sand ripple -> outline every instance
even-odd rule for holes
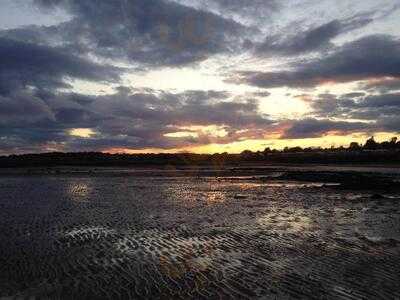
[[[173,179],[125,178],[4,178],[0,179],[0,299],[42,298],[53,299],[400,299],[400,197],[392,194],[378,199],[371,196],[372,191],[339,191],[329,187],[315,185],[254,183],[250,181],[222,181],[211,178],[177,178]]]

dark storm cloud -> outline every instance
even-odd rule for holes
[[[334,121],[326,119],[322,120],[315,119],[309,118],[310,119],[305,119],[291,122],[289,128],[285,130],[281,138],[292,139],[311,138],[315,138],[323,136],[330,132],[336,132],[342,135],[347,134],[352,132],[356,132],[368,130],[376,126],[361,122],[356,122]]]
[[[380,128],[383,128],[388,131],[400,133],[400,120],[398,116],[400,112],[400,109],[398,109],[396,115],[387,116],[387,117],[380,119],[377,122]]]
[[[320,118],[330,118],[353,119],[364,120],[369,122],[369,129],[377,131],[400,131],[400,123],[396,121],[396,120],[400,114],[400,93],[394,93],[375,95],[366,95],[362,93],[354,93],[341,96],[330,95],[320,95],[310,103],[314,111],[313,116]]]
[[[129,60],[150,65],[180,65],[203,60],[216,53],[229,52],[241,47],[242,35],[250,30],[230,19],[226,19],[219,15],[181,5],[170,1],[156,0],[124,0],[108,1],[70,0],[36,0],[35,2],[42,7],[50,8],[60,6],[68,10],[73,16],[72,20],[59,26],[62,29],[60,33],[68,37],[68,42],[75,44],[74,47],[104,57]]]
[[[383,35],[369,36],[334,48],[332,41],[340,35],[362,27],[379,18],[382,14],[364,13],[345,19],[326,20],[323,24],[283,32],[278,36],[271,36],[257,44],[262,29],[255,28],[273,12],[282,7],[282,0],[204,0],[205,6],[184,6],[177,1],[161,0],[121,0],[105,1],[83,0],[31,0],[39,7],[50,14],[61,8],[68,16],[67,21],[51,26],[32,26],[0,31],[0,152],[40,151],[54,147],[64,150],[101,150],[111,148],[175,148],[212,142],[227,143],[241,140],[263,138],[267,132],[282,125],[259,111],[258,99],[270,96],[269,92],[263,90],[238,94],[221,91],[206,91],[190,90],[179,93],[152,90],[147,88],[119,86],[114,94],[93,96],[61,91],[60,87],[70,89],[68,82],[78,79],[97,82],[116,83],[127,70],[107,63],[130,65],[129,71],[154,69],[168,66],[177,67],[202,61],[217,54],[241,54],[245,51],[255,49],[257,61],[261,55],[293,56],[313,53],[308,60],[299,60],[287,70],[270,72],[242,72],[235,81],[261,87],[312,87],[327,82],[347,82],[364,79],[364,85],[359,88],[373,95],[358,92],[340,96],[324,94],[308,101],[314,110],[312,118],[284,123],[290,125],[282,137],[292,138],[321,136],[330,131],[346,133],[361,130],[390,129],[399,128],[398,115],[400,111],[397,94],[376,95],[377,92],[397,90],[400,71],[400,42],[391,36]],[[225,130],[226,135],[217,137],[192,127],[215,125]],[[69,131],[75,128],[90,128],[96,133],[88,139],[72,136]],[[366,120],[370,123],[333,121],[328,118],[349,118]],[[190,133],[186,136],[164,136],[182,131]]]
[[[221,141],[230,142],[246,136],[246,134],[239,135],[235,132],[245,128],[249,129],[247,134],[253,136],[261,136],[263,130],[273,123],[267,116],[258,112],[258,101],[249,99],[241,102],[228,100],[229,93],[218,91],[188,91],[178,94],[174,94],[157,91],[142,93],[131,92],[127,89],[119,89],[119,93],[102,96],[87,96],[76,94],[64,94],[41,91],[27,91],[21,95],[12,95],[8,98],[0,97],[1,118],[0,127],[0,135],[3,141],[12,141],[13,147],[19,151],[25,151],[32,146],[39,148],[45,144],[54,143],[61,145],[67,150],[99,150],[114,147],[143,148],[151,147],[164,148],[203,144],[209,142],[212,137],[202,133],[197,137],[167,138],[164,134],[186,131],[181,127],[217,125],[226,128],[227,134]],[[90,128],[98,133],[90,139],[85,139],[69,136],[68,131],[74,128]],[[32,117],[29,112],[35,112]]]
[[[355,92],[342,95],[326,94],[320,94],[308,100],[313,111],[310,118],[296,121],[288,121],[289,125],[284,131],[282,138],[289,138],[293,139],[300,138],[313,138],[323,136],[331,132],[336,134],[343,135],[355,132],[367,132],[371,134],[375,132],[400,132],[400,124],[398,116],[400,115],[400,93],[394,93],[375,95],[369,95],[362,92]],[[336,121],[338,120],[352,120],[350,121]]]
[[[400,93],[393,93],[389,94],[375,95],[365,97],[363,100],[358,103],[357,104],[358,107],[371,108],[371,109],[375,108],[390,107],[399,107],[400,109]]]
[[[344,33],[363,27],[375,20],[371,13],[358,15],[344,20],[336,19],[321,25],[308,28],[304,30],[293,33],[281,33],[267,37],[263,43],[257,47],[258,54],[267,55],[275,55],[291,56],[303,54],[314,51],[326,50],[328,48],[335,47],[332,43],[332,39]]]
[[[387,92],[400,90],[400,78],[384,78],[382,79],[374,80],[360,84],[360,89],[364,89],[368,91],[376,91],[381,93],[385,93]]]
[[[0,38],[0,94],[7,94],[28,86],[32,86],[40,88],[52,89],[66,86],[64,79],[71,78],[98,81],[113,80],[117,80],[119,77],[117,68],[106,66],[101,66],[65,52],[60,48],[48,47],[4,38]]]
[[[229,79],[229,81],[244,83],[260,87],[266,88],[287,86],[292,87],[314,87],[329,82],[339,83],[370,79],[371,78],[396,77],[400,76],[400,41],[388,35],[371,35],[352,42],[347,43],[341,47],[335,52],[329,55],[294,65],[291,70],[271,72],[241,72],[235,77]]]
[[[362,92],[351,92],[353,93],[348,93],[341,96],[343,98],[358,98],[366,96],[366,93]]]
[[[385,114],[397,113],[397,109],[400,109],[400,93],[394,93],[375,95],[366,95],[362,93],[352,93],[337,97],[336,95],[328,94],[319,95],[311,104],[311,106],[319,115],[330,116],[337,116],[354,117],[357,113],[369,111],[375,115],[385,112]]]
[[[314,111],[313,114],[318,117],[327,118],[334,117],[347,118],[351,118],[351,111],[355,108],[356,104],[355,98],[356,98],[360,95],[356,94],[355,96],[351,95],[347,95],[340,97],[336,95],[332,94],[321,94],[311,99],[309,103],[311,107]]]
[[[43,120],[50,120],[55,118],[51,110],[43,100],[29,93],[17,92],[6,96],[0,96],[0,125],[17,126],[22,124],[27,125]]]
[[[272,123],[267,117],[258,112],[258,103],[254,100],[250,100],[243,102],[235,102],[223,100],[220,98],[224,93],[212,91],[208,92],[198,91],[190,91],[179,94],[174,94],[164,93],[160,95],[149,94],[117,95],[98,97],[96,101],[92,104],[94,110],[101,114],[109,116],[117,116],[116,123],[111,120],[104,128],[111,133],[127,133],[126,130],[130,130],[124,122],[120,122],[121,118],[126,118],[130,120],[134,128],[138,128],[139,123],[146,123],[145,127],[150,128],[156,124],[156,131],[161,134],[166,131],[171,132],[177,129],[166,129],[167,125],[181,126],[202,125],[206,126],[211,124],[216,125],[225,125],[233,128],[245,126],[251,127],[258,126],[265,126]],[[134,121],[140,122],[135,126]]]
[[[393,94],[372,95],[368,96],[349,105],[345,109],[349,110],[348,115],[354,118],[370,120],[375,120],[383,125],[383,130],[393,130],[393,125],[386,128],[387,121],[398,117],[400,113],[400,93],[391,93]],[[400,127],[397,127],[396,131],[400,131]],[[391,125],[394,123],[390,121]]]

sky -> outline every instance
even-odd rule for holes
[[[348,145],[351,141],[363,142],[370,136],[385,140],[400,133],[400,3],[396,0],[285,0],[117,0],[109,1],[87,0],[0,0],[0,155],[57,151],[74,152],[83,151],[124,152],[128,153],[151,152],[239,153],[244,150],[261,151],[267,147],[280,149],[286,146],[321,147]]]

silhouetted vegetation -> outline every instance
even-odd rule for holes
[[[372,136],[363,146],[353,141],[348,147],[315,148],[287,147],[281,150],[267,148],[263,151],[254,152],[246,150],[239,154],[218,153],[214,154],[194,154],[190,153],[168,154],[112,154],[96,152],[63,153],[59,152],[36,154],[12,155],[0,157],[0,167],[41,167],[64,166],[136,166],[140,167],[149,166],[191,166],[212,165],[218,167],[229,165],[254,164],[283,163],[316,163],[323,164],[346,163],[400,163],[400,143],[395,137],[388,141],[377,143]]]

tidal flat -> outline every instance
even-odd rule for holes
[[[251,170],[238,169],[215,173],[206,171],[194,175],[190,172],[149,170],[145,172],[82,170],[76,171],[60,170],[4,172],[0,177],[0,299],[400,299],[400,194],[398,173],[359,169],[355,171],[321,168],[300,169],[270,169]]]

